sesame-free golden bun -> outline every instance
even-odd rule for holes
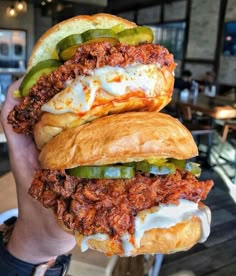
[[[140,246],[133,244],[133,248],[131,252],[129,252],[128,256],[135,256],[143,254],[170,254],[175,253],[181,251],[187,251],[199,242],[203,234],[202,225],[201,219],[197,216],[193,215],[190,219],[181,221],[173,226],[168,228],[153,228],[149,230],[144,232],[142,237],[140,241]],[[106,240],[101,240],[90,238],[86,241],[89,248],[95,250],[102,252],[109,256],[114,255],[125,256],[124,254],[125,252],[116,239],[111,237]],[[74,235],[80,249],[82,241],[86,237],[77,232],[73,232],[67,228],[61,220],[58,220],[59,225],[61,226],[63,230]],[[207,224],[210,225],[211,221],[211,212],[208,206],[204,205],[203,203],[199,203],[198,207],[200,211],[205,213],[207,217]]]
[[[42,168],[55,169],[64,169],[87,165],[101,165],[146,160],[154,158],[164,158],[187,159],[194,157],[198,154],[198,149],[190,132],[176,119],[166,114],[157,112],[128,112],[126,113],[116,114],[103,117],[82,125],[63,131],[47,143],[43,148],[39,156],[39,158]]]

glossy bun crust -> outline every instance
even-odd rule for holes
[[[199,242],[201,238],[204,234],[202,231],[203,227],[202,227],[200,218],[196,216],[192,216],[191,219],[183,221],[169,228],[154,228],[150,230],[144,232],[143,236],[141,239],[139,247],[135,246],[130,252],[125,254],[120,243],[115,240],[111,238],[107,240],[97,240],[90,238],[86,241],[88,248],[96,250],[105,253],[106,255],[133,256],[144,254],[170,254],[181,251],[185,251],[189,249]],[[204,205],[203,203],[199,203],[198,207],[202,211],[207,214],[207,222],[209,226],[211,222],[211,212],[208,206]],[[77,241],[78,246],[81,247],[82,240],[86,237],[76,232],[74,234]],[[73,234],[61,221],[58,221],[59,225],[67,232]]]
[[[42,168],[57,169],[65,169],[85,165],[99,165],[137,161],[158,157],[182,159],[188,159],[198,154],[198,150],[191,134],[178,120],[166,114],[155,112],[131,112],[107,116],[95,120],[89,123],[63,131],[46,144],[41,151],[39,158]]]

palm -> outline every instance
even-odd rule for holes
[[[9,148],[9,153],[11,168],[15,178],[17,186],[17,190],[19,213],[19,217],[18,221],[22,221],[24,225],[27,224],[31,226],[31,232],[37,235],[37,232],[44,233],[46,242],[45,246],[47,247],[51,238],[56,247],[51,244],[49,250],[50,254],[56,255],[64,253],[74,247],[75,241],[73,236],[68,234],[61,230],[57,223],[53,214],[50,210],[44,208],[35,200],[29,196],[28,191],[32,181],[34,173],[39,168],[38,155],[38,151],[35,145],[33,138],[29,136],[18,134],[13,131],[12,126],[7,123],[7,117],[9,113],[18,102],[12,95],[13,91],[19,87],[19,81],[13,84],[10,88],[1,114],[1,121],[6,135]]]
[[[12,93],[14,90],[18,88],[18,81],[12,85],[8,94],[7,93],[7,98],[1,113],[1,118],[5,134],[7,138],[9,149],[10,158],[17,161],[12,163],[12,169],[14,173],[16,171],[15,164],[18,170],[19,166],[22,171],[23,170],[27,177],[31,180],[35,170],[39,168],[39,164],[37,160],[38,153],[33,140],[32,137],[18,134],[13,131],[12,126],[7,123],[7,117],[9,113],[18,102],[17,100],[13,98]]]

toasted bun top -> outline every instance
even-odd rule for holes
[[[69,129],[59,134],[44,146],[40,154],[39,158],[42,168],[59,169],[70,168],[82,165],[100,165],[138,161],[157,157],[183,159],[187,159],[197,155],[198,150],[190,132],[176,119],[168,115],[156,112],[130,112],[102,117],[91,122],[74,128]]]
[[[55,25],[43,34],[34,47],[30,58],[28,64],[28,69],[29,69],[41,61],[49,59],[58,59],[57,52],[56,54],[55,48],[56,44],[61,40],[66,37],[72,34],[78,33],[82,33],[90,29],[95,29],[99,28],[103,29],[110,28],[116,25],[120,24],[124,25],[126,29],[135,27],[136,24],[127,20],[110,14],[100,13],[101,14],[90,15],[92,16],[86,15],[82,15],[73,17],[69,19],[63,21]]]

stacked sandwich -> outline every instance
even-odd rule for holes
[[[157,44],[153,44],[153,34],[150,28],[136,24],[121,18],[107,14],[98,14],[91,16],[78,16],[64,21],[49,29],[39,40],[33,50],[28,66],[28,70],[20,86],[22,101],[10,112],[8,119],[17,133],[32,135],[40,152],[39,159],[42,168],[36,172],[28,193],[47,207],[53,210],[60,225],[75,236],[82,251],[91,248],[101,251],[108,255],[133,256],[140,254],[169,253],[189,249],[198,242],[204,242],[210,233],[210,209],[200,201],[205,199],[213,184],[211,180],[199,181],[200,169],[199,165],[188,160],[197,155],[198,151],[190,132],[175,118],[159,112],[170,102],[173,90],[175,65],[172,54],[165,48]]]

